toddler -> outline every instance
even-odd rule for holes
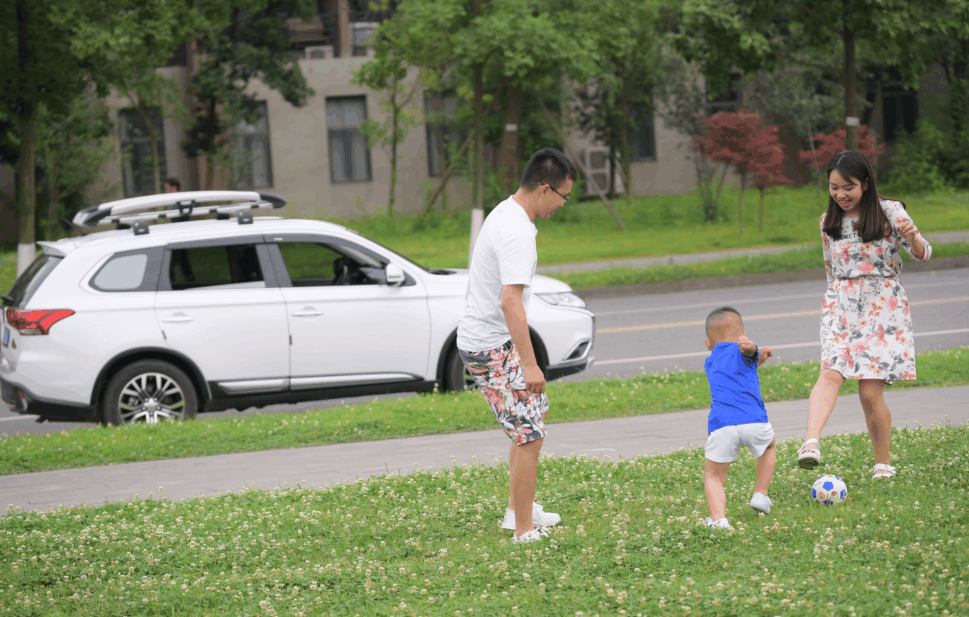
[[[730,464],[738,458],[741,446],[748,447],[756,461],[756,488],[749,505],[756,510],[769,515],[772,503],[767,494],[776,463],[776,450],[773,429],[769,422],[760,390],[757,368],[773,355],[770,347],[759,348],[747,338],[740,313],[731,307],[723,307],[713,311],[706,320],[706,347],[713,353],[704,361],[712,398],[712,404],[708,420],[708,439],[705,451],[705,493],[711,516],[703,522],[710,527],[732,529],[726,517],[726,503],[724,483]]]

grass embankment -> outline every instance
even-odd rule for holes
[[[715,223],[703,223],[699,197],[695,194],[636,198],[630,208],[625,199],[617,199],[613,204],[628,229],[617,232],[615,222],[600,201],[592,201],[568,204],[550,219],[536,221],[539,262],[543,265],[640,257],[658,257],[764,246],[779,246],[809,242],[820,244],[818,220],[826,208],[828,196],[812,187],[778,189],[765,197],[764,231],[757,229],[756,192],[746,192],[744,234],[739,234],[736,220],[738,191],[725,190],[721,202],[722,219]],[[429,267],[467,267],[469,215],[466,211],[446,216],[436,213],[422,219],[417,215],[405,215],[394,218],[376,216],[342,223]],[[886,193],[904,201],[922,233],[969,229],[969,191],[949,191],[915,196]]]
[[[22,434],[0,438],[0,475],[131,462],[168,459],[384,439],[430,434],[442,434],[495,428],[494,419],[477,392],[378,400],[355,406],[337,407],[297,414],[270,414],[190,422],[93,428],[40,435]],[[643,375],[635,378],[549,384],[548,392],[553,404],[548,423],[568,422],[653,414],[708,407],[711,401],[707,380],[702,372],[678,371]],[[767,363],[759,370],[763,397],[766,402],[807,398],[817,378],[819,363]],[[896,382],[895,387],[937,387],[969,384],[969,347],[919,354],[917,382]],[[857,392],[857,382],[848,381],[841,394]]]
[[[819,242],[817,247],[752,257],[737,257],[685,265],[657,265],[646,268],[616,268],[593,272],[580,272],[548,275],[568,284],[576,289],[638,284],[749,274],[823,269],[822,251]],[[961,257],[969,255],[969,243],[934,244],[932,260],[950,257]],[[910,263],[911,259],[903,252],[903,261]]]
[[[779,444],[779,465],[771,486],[772,514],[763,516],[747,506],[753,486],[753,460],[745,453],[731,469],[727,482],[728,515],[735,531],[704,528],[703,455],[701,448],[614,462],[583,458],[545,459],[540,467],[539,500],[564,518],[540,544],[514,545],[498,525],[507,489],[507,467],[482,465],[383,477],[320,489],[251,490],[178,502],[153,500],[12,514],[0,520],[0,613],[19,616],[305,615],[470,616],[515,615],[811,615],[815,616],[964,615],[969,611],[969,516],[966,511],[969,427],[898,430],[893,437],[893,452],[901,473],[894,480],[870,480],[871,448],[867,435],[826,437],[824,467],[812,474],[792,466],[798,441]],[[840,506],[817,506],[808,495],[818,473],[836,473],[848,482],[849,500]]]
[[[720,219],[717,223],[703,223],[699,197],[695,194],[636,198],[630,207],[624,198],[613,203],[628,229],[617,232],[614,221],[600,201],[570,203],[552,218],[535,222],[540,231],[537,240],[540,263],[545,265],[642,257],[660,257],[764,246],[782,246],[809,242],[818,244],[818,248],[774,256],[730,259],[690,266],[662,266],[634,270],[618,269],[591,274],[555,275],[575,288],[817,268],[820,258],[818,218],[826,206],[828,196],[811,187],[777,189],[765,198],[764,232],[757,229],[756,194],[749,193],[744,235],[739,235],[736,220],[737,191],[724,190]],[[334,219],[428,267],[467,267],[470,214],[464,211],[445,214],[433,213],[424,218],[412,213],[398,217],[376,216],[354,220]],[[950,191],[916,196],[888,194],[905,200],[920,230],[927,233],[969,229],[969,192]],[[0,292],[5,293],[14,282],[16,253],[0,253]],[[962,245],[936,257],[969,255],[969,246]]]

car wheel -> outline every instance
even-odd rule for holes
[[[445,366],[442,392],[447,392],[471,390],[476,388],[476,384],[460,357],[457,347],[452,347],[449,353]]]
[[[185,420],[195,418],[198,410],[198,397],[190,378],[179,368],[167,362],[155,360],[141,360],[126,366],[112,377],[105,392],[104,407],[104,420],[113,425],[131,424],[141,422],[152,424],[165,420]]]

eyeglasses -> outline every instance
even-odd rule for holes
[[[560,193],[549,184],[546,185],[554,192],[558,195],[563,198],[563,203],[565,203],[569,201],[569,196],[563,195]]]

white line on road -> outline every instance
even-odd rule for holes
[[[29,419],[30,420],[35,420],[40,416],[34,415],[26,415],[22,416],[16,416],[12,417],[0,418],[0,422],[6,421],[21,420]]]
[[[606,316],[661,311],[669,311],[673,312],[686,309],[701,308],[710,308],[713,304],[708,302],[682,305],[653,307],[610,311],[596,311],[597,318]],[[806,299],[819,299],[825,295],[823,291],[817,293],[782,296],[770,296],[730,300],[731,304],[741,304],[754,303],[763,304],[767,302]],[[953,285],[952,281],[945,282],[903,285],[907,292],[912,289],[944,286],[949,287]]]
[[[644,362],[676,359],[708,356],[710,352],[689,352],[691,353],[673,354],[632,358],[596,361],[593,366],[600,366],[625,363]],[[917,332],[915,335],[916,339],[928,336],[938,336],[954,334],[969,333],[969,328],[928,332]],[[771,345],[773,350],[777,350],[812,347],[820,347],[820,341],[817,342]]]

